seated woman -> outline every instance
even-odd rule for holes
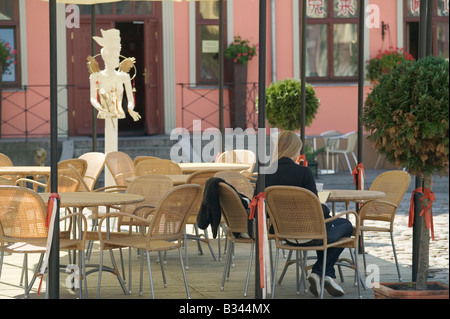
[[[284,131],[279,134],[277,148],[279,149],[275,151],[273,164],[278,166],[275,173],[265,175],[265,187],[277,185],[297,186],[305,188],[317,195],[317,191],[314,176],[309,168],[295,163],[295,160],[299,157],[302,147],[302,141],[296,133],[291,131]],[[344,290],[333,280],[336,278],[334,267],[344,248],[329,248],[327,251],[327,256],[324,287],[332,296],[341,296],[345,294]],[[326,224],[328,242],[331,243],[336,241],[343,237],[350,237],[353,231],[353,227],[350,221],[346,219],[340,218],[332,222]],[[309,290],[316,296],[320,296],[320,283],[322,271],[323,259],[324,251],[317,251],[317,262],[313,265],[312,272],[308,279],[310,285]],[[306,243],[296,243],[288,242],[292,245],[309,246],[320,244],[316,240],[312,240]],[[330,217],[330,209],[323,203],[322,207],[325,219]]]

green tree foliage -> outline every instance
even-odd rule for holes
[[[297,130],[301,128],[301,83],[299,80],[289,79],[285,79],[285,80],[274,82],[266,89],[266,116],[269,123],[272,127],[274,127],[285,130]],[[305,119],[305,126],[309,126],[317,113],[319,106],[319,101],[312,86],[306,83],[305,88],[306,96]]]
[[[385,156],[387,160],[399,167],[404,167],[412,174],[431,174],[435,172],[442,174],[448,174],[449,164],[449,62],[443,59],[431,56],[417,61],[407,61],[398,65],[392,69],[391,73],[385,75],[369,95],[365,103],[362,121],[365,128],[369,133],[368,138],[373,141],[377,151]]]

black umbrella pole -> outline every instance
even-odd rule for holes
[[[57,161],[58,126],[57,119],[58,108],[57,97],[57,59],[56,10],[56,0],[49,0],[50,34],[50,119],[51,141],[51,193],[57,193],[58,186],[57,173]],[[51,252],[49,257],[48,272],[48,289],[49,287],[48,296],[51,299],[59,299],[59,217],[57,213],[54,220],[53,239],[51,246]]]
[[[300,69],[301,77],[301,133],[302,147],[301,154],[305,154],[305,127],[306,119],[305,121],[306,115],[306,36],[306,9],[307,11],[306,1],[302,1],[301,36],[301,71]]]
[[[358,124],[357,122],[358,130],[358,163],[362,163],[363,159],[363,127],[361,119],[363,114],[364,94],[364,43],[365,39],[364,35],[365,17],[365,0],[359,0],[359,7],[358,38]]]
[[[258,141],[257,145],[258,149],[258,169],[257,192],[258,194],[265,191],[265,176],[261,173],[261,169],[264,164],[261,160],[261,155],[266,154],[265,131],[265,110],[266,98],[265,93],[266,83],[265,79],[266,53],[266,26],[267,4],[267,0],[260,0],[259,25],[259,68],[258,73],[259,80],[258,88],[259,86],[258,98],[259,102],[258,119]],[[260,262],[259,241],[258,236],[256,236],[255,251],[255,299],[262,299],[263,297],[260,279],[263,274],[260,273]],[[258,214],[255,214],[255,229],[258,230],[258,223],[263,221],[259,221],[257,217]]]

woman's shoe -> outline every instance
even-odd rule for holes
[[[310,292],[316,296],[317,298],[320,294],[320,278],[317,274],[313,273],[312,272],[308,278],[308,280],[310,284],[309,288]]]
[[[324,287],[330,295],[337,297],[341,296],[345,294],[344,290],[336,283],[334,279],[328,276],[326,276],[325,279]]]

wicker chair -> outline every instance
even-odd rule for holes
[[[99,226],[99,232],[103,223],[108,218],[122,215],[142,224],[142,233],[132,233],[131,226],[127,236],[108,239],[102,237],[100,232],[100,264],[97,295],[98,298],[100,294],[103,257],[104,250],[109,250],[121,247],[129,247],[138,249],[146,252],[152,297],[155,298],[153,282],[150,259],[150,252],[157,251],[158,253],[175,249],[178,249],[187,298],[190,298],[189,290],[181,251],[184,228],[189,214],[201,198],[202,188],[198,185],[181,185],[172,188],[159,203],[156,209],[146,218],[135,215],[114,212],[107,214],[100,219]],[[164,284],[166,285],[163,263],[160,263]],[[141,278],[140,293],[142,296],[142,270],[140,274]],[[143,258],[141,258],[141,271],[142,269]]]
[[[0,248],[1,252],[0,261],[0,275],[3,262],[4,253],[21,253],[25,255],[23,268],[25,277],[25,282],[24,289],[27,298],[36,279],[40,269],[46,249],[48,234],[46,224],[46,206],[41,197],[35,192],[29,189],[15,186],[0,186]],[[79,294],[82,299],[82,287],[81,282],[83,278],[86,278],[84,260],[84,249],[86,236],[87,222],[86,218],[80,213],[76,213],[61,217],[59,221],[64,222],[68,219],[70,220],[69,227],[61,231],[60,244],[60,249],[69,250],[79,250],[79,266],[82,272],[82,276],[79,276],[80,284]],[[27,255],[30,253],[39,253],[41,256],[36,268],[35,275],[29,285],[28,283],[28,274]],[[69,236],[73,235],[72,227],[75,217],[78,221],[76,238]],[[87,286],[85,281],[85,295],[87,299]]]
[[[409,174],[406,171],[396,170],[385,172],[376,177],[370,186],[369,190],[385,192],[386,196],[379,200],[373,200],[365,202],[361,207],[359,212],[360,216],[361,226],[360,225],[362,248],[364,252],[364,232],[368,231],[373,232],[389,232],[390,234],[393,252],[398,274],[399,280],[402,280],[396,253],[393,235],[394,221],[395,215],[400,204],[405,194],[409,187],[411,178]],[[366,263],[365,254],[363,254],[364,265],[366,269]]]
[[[6,155],[2,153],[0,153],[0,166],[13,166],[13,163],[11,159]]]
[[[65,192],[88,191],[86,184],[84,182],[83,177],[86,171],[87,166],[87,162],[83,159],[68,159],[58,163],[58,193]],[[46,184],[38,181],[26,178],[21,178],[16,181],[17,185],[25,187],[29,183],[33,185],[33,189],[36,191],[42,188],[46,192],[51,192],[51,177]]]
[[[15,184],[13,180],[0,176],[0,185],[7,185],[14,186]]]
[[[86,185],[90,191],[94,190],[97,181],[105,165],[105,161],[106,155],[100,152],[89,152],[83,154],[79,156],[80,159],[84,159],[87,163],[87,167],[83,179]]]
[[[215,162],[220,163],[232,163],[249,164],[249,169],[240,172],[247,176],[252,176],[254,168],[256,164],[256,157],[255,153],[249,150],[229,150],[231,151],[226,151],[219,155]]]
[[[196,240],[198,245],[198,251],[199,255],[203,255],[203,251],[200,242],[206,243],[209,249],[214,260],[216,260],[215,253],[211,245],[207,229],[204,232],[204,237],[200,236],[199,231],[197,225],[197,217],[199,209],[200,209],[201,201],[199,201],[197,206],[193,210],[189,216],[187,221],[187,225],[193,225],[195,233],[195,235],[185,233],[184,243],[185,255],[185,266],[187,270],[189,268],[188,261],[188,257],[187,240],[189,239]],[[187,184],[196,184],[201,186],[203,191],[206,181],[210,178],[212,178],[217,171],[215,170],[201,170],[191,174],[188,178]]]
[[[146,207],[146,210],[142,209],[140,211],[140,216],[145,217],[156,208],[159,202],[163,197],[173,186],[171,179],[166,176],[160,175],[147,175],[135,177],[125,189],[125,193],[142,195],[144,197],[144,201],[137,204],[133,204],[123,205],[116,207],[117,211],[130,215],[139,207]],[[94,239],[99,241],[97,229],[99,219],[105,214],[99,214],[98,210],[93,210],[93,213],[91,217],[93,220],[92,229],[88,234],[89,243],[88,244],[87,259],[90,259]],[[126,230],[130,225],[138,226],[142,225],[139,223],[133,224],[128,216],[122,215],[117,218],[117,231],[115,235],[119,232]],[[122,275],[125,279],[125,274]],[[121,260],[123,260],[122,255],[121,256]],[[122,191],[120,188],[118,191]]]
[[[303,252],[311,250],[324,250],[323,272],[322,278],[325,278],[326,251],[331,247],[352,248],[356,250],[358,246],[359,224],[359,217],[357,213],[353,211],[346,211],[336,215],[331,218],[324,219],[320,202],[317,196],[308,190],[303,188],[291,186],[272,186],[265,189],[267,210],[274,229],[274,235],[277,249],[276,254],[275,264],[272,289],[272,298],[274,298],[275,292],[276,278],[279,250],[283,249],[291,251],[298,251]],[[343,238],[333,243],[327,243],[326,223],[347,215],[353,215],[355,218],[355,227],[354,236],[347,238]],[[308,241],[314,239],[322,241],[323,245],[313,246],[295,246],[287,244],[286,239],[302,241]],[[354,258],[355,270],[358,278],[357,284],[359,294],[361,297],[360,288],[359,272],[357,258]],[[323,298],[324,284],[324,279],[322,283],[320,298]],[[302,261],[302,273],[305,273],[304,268],[304,264]]]
[[[107,152],[105,159],[106,167],[108,168],[112,175],[116,184],[120,186],[125,186],[129,184],[128,178],[136,176],[133,161],[129,155],[123,152],[117,151]]]
[[[182,174],[182,170],[178,164],[170,160],[166,159],[160,159],[157,158],[153,159],[148,159],[140,161],[137,165],[135,169],[136,175],[139,176],[150,174],[173,175],[178,174]]]
[[[158,159],[158,157],[152,156],[136,156],[133,161],[135,168],[139,162],[144,161],[142,160],[153,159]]]
[[[251,182],[249,178],[238,172],[234,171],[222,171],[215,174],[215,177],[221,178],[231,185],[240,193],[247,197],[251,200],[254,195],[255,185],[257,184]],[[219,256],[219,260],[221,257],[221,250],[220,239],[218,242]],[[225,247],[225,252],[227,249],[227,244]],[[227,237],[227,232],[225,232],[225,236]],[[221,222],[222,226],[225,224]],[[222,229],[225,227],[220,227]],[[228,242],[226,239],[226,244]]]
[[[340,154],[344,155],[350,174],[352,173],[352,168],[348,156],[350,153],[353,157],[355,163],[358,163],[354,150],[357,143],[358,137],[358,132],[354,131],[340,136],[334,136],[328,137],[328,140],[326,149],[327,163],[327,170],[328,168],[328,158],[331,157],[332,159],[332,168],[334,171],[334,155],[336,155],[336,172],[338,171],[339,163],[339,156]],[[341,142],[346,140],[346,148],[339,148],[342,146]]]
[[[227,258],[225,264],[221,287],[221,290],[224,290],[225,282],[226,278],[229,277],[234,250],[235,243],[250,244],[250,251],[248,268],[244,292],[244,296],[247,296],[250,273],[252,265],[255,242],[256,241],[248,236],[248,214],[240,198],[234,189],[225,183],[219,183],[219,200],[222,213],[224,219],[227,227],[228,234],[227,236],[230,247],[227,253]]]
[[[227,183],[231,185],[240,193],[251,199],[253,198],[255,189],[255,184],[250,181],[247,177],[240,173],[235,171],[222,171],[216,173],[215,176],[216,177],[224,179]]]

